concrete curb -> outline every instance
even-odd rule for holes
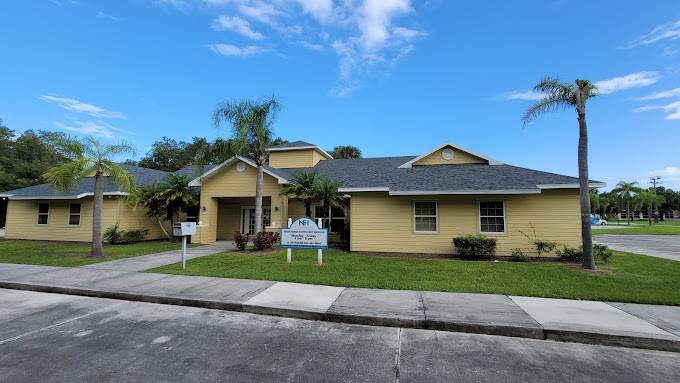
[[[562,330],[547,330],[543,328],[500,325],[490,323],[478,323],[421,319],[347,314],[254,305],[233,301],[221,301],[171,296],[90,289],[86,288],[5,281],[0,281],[0,288],[93,297],[211,309],[242,312],[265,315],[351,324],[419,329],[469,333],[559,341],[664,351],[680,352],[680,341],[647,337],[614,335]]]

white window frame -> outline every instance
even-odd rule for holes
[[[413,233],[418,234],[437,234],[439,233],[438,202],[437,200],[412,200],[412,217]],[[421,202],[435,203],[435,216],[434,214],[435,221],[435,231],[422,231],[416,230],[416,211],[415,207],[416,203],[420,203]],[[417,217],[428,217],[430,218],[434,216],[430,215],[420,215]]]
[[[486,235],[503,235],[507,234],[508,228],[507,215],[506,204],[506,200],[500,199],[486,199],[482,200],[478,200],[476,204],[477,206],[477,213],[478,233]],[[488,232],[482,231],[481,218],[482,218],[481,213],[481,202],[501,202],[503,210],[503,232]],[[500,216],[484,216],[487,217],[502,217]]]
[[[239,231],[243,233],[248,233],[243,229],[249,228],[249,223],[246,224],[246,217],[245,212],[250,210],[251,209],[255,209],[255,206],[246,205],[242,205],[240,211],[240,222]],[[262,214],[263,222],[263,231],[267,226],[266,224],[265,226],[264,217],[265,217],[264,212],[265,209],[268,209],[270,213],[269,216],[270,226],[271,224],[271,209],[272,208],[263,206],[262,208],[263,210],[263,216]]]
[[[48,203],[44,203],[40,202],[37,207],[36,224],[40,226],[47,226],[49,223],[49,218],[50,204]],[[40,213],[40,205],[47,205],[47,213]],[[44,223],[40,223],[40,217],[43,216],[43,215],[47,217],[46,222]]]
[[[73,227],[79,227],[80,225],[81,220],[82,216],[82,204],[80,203],[69,203],[69,210],[67,218],[67,225]],[[71,213],[71,206],[73,206],[74,205],[79,205],[79,211],[77,214]],[[72,224],[70,223],[71,219],[71,216],[75,216],[77,215],[78,217],[78,224]]]

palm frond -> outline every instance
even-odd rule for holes
[[[80,157],[84,157],[85,146],[79,139],[68,136],[57,136],[52,139],[52,142],[57,151],[62,155],[69,159],[75,159]]]
[[[109,176],[110,176],[113,183],[122,188],[126,193],[132,193],[135,187],[134,177],[129,173],[120,165],[109,160],[103,161],[103,162],[108,171]]]
[[[124,154],[135,155],[136,151],[135,147],[126,141],[122,141],[117,144],[103,146],[103,155],[108,158],[109,157],[115,157]]]
[[[63,163],[49,169],[44,175],[47,182],[63,190],[67,190],[76,183],[88,176],[94,169],[93,163],[86,158],[82,157],[79,157],[71,161]]]
[[[524,126],[528,124],[544,113],[567,108],[573,106],[573,102],[572,97],[562,93],[558,93],[556,94],[548,94],[543,98],[528,108],[521,120]]]

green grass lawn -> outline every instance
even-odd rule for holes
[[[182,246],[178,243],[172,243],[165,241],[150,241],[131,244],[124,244],[112,246],[104,245],[104,258],[89,258],[90,244],[84,243],[53,242],[18,240],[0,240],[0,263],[12,263],[57,266],[77,266],[154,253],[178,249]]]
[[[657,223],[654,223],[650,226],[647,221],[635,221],[628,225],[623,221],[618,222],[614,221],[609,223],[610,228],[604,229],[593,229],[593,235],[612,234],[626,234],[631,235],[638,234],[661,235],[680,235],[680,221],[665,221]]]
[[[529,262],[525,263],[482,261],[467,261],[451,259],[422,259],[363,255],[331,251],[324,254],[324,266],[316,266],[316,256],[314,251],[294,251],[292,264],[286,264],[285,250],[267,255],[251,255],[239,253],[223,253],[189,260],[186,271],[181,270],[179,264],[167,265],[147,272],[296,282],[336,286],[480,293],[491,293],[515,295],[646,303],[657,304],[680,305],[680,262],[619,252],[606,264],[599,264],[599,272],[583,272],[578,265],[555,262]]]

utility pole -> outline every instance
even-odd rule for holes
[[[652,186],[653,190],[653,194],[656,195],[657,191],[657,183],[660,184],[661,182],[661,177],[657,176],[655,177],[650,177],[650,181],[649,182]],[[654,209],[654,219],[655,223],[659,223],[658,214],[658,206],[654,206],[656,205],[655,203],[653,207]]]

